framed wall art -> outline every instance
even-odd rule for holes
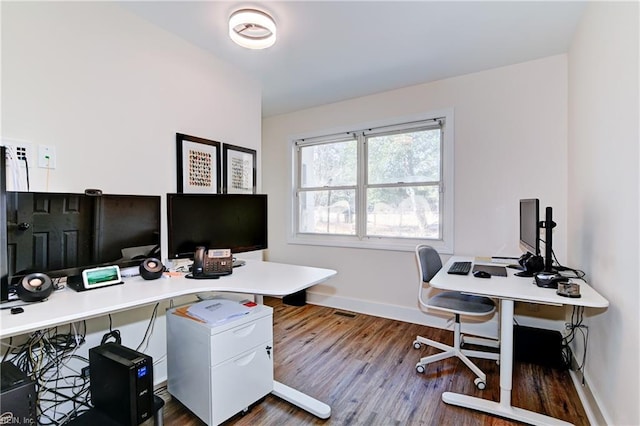
[[[219,165],[221,156],[220,151],[221,144],[219,142],[178,133],[176,134],[177,152],[177,193],[220,193],[220,181],[221,173]]]
[[[223,183],[223,193],[248,194],[256,193],[256,150],[227,144],[223,144],[223,164],[224,168]]]

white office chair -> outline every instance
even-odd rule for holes
[[[463,336],[461,332],[460,316],[484,316],[493,313],[496,309],[496,305],[492,299],[485,297],[465,294],[454,291],[448,291],[436,293],[429,286],[429,297],[425,300],[423,296],[423,288],[443,266],[439,255],[435,249],[427,245],[417,245],[416,250],[416,256],[420,274],[418,298],[421,307],[430,310],[454,314],[454,343],[452,347],[420,336],[413,342],[414,349],[420,349],[423,344],[442,350],[443,352],[421,358],[416,365],[417,372],[424,373],[426,364],[451,357],[458,357],[478,376],[474,381],[475,385],[481,390],[486,387],[486,375],[468,357],[499,360],[499,353],[489,352],[461,349],[464,343],[493,347],[499,347],[499,343],[495,340],[473,337]]]

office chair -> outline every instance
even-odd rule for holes
[[[454,345],[450,346],[418,335],[413,344],[414,349],[420,349],[423,344],[437,348],[443,352],[424,357],[416,364],[417,373],[424,373],[426,364],[452,357],[457,357],[465,363],[477,376],[473,383],[481,390],[486,387],[486,376],[468,357],[499,360],[499,353],[461,349],[461,346],[465,343],[494,347],[499,347],[497,340],[472,337],[466,337],[461,334],[460,315],[475,316],[482,316],[492,314],[496,309],[496,305],[492,299],[485,297],[466,294],[454,291],[449,291],[434,293],[430,286],[429,297],[425,300],[423,296],[423,286],[428,283],[442,267],[442,262],[436,250],[430,246],[421,244],[416,247],[416,257],[420,274],[418,298],[421,307],[430,310],[454,314]]]

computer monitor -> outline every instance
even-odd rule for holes
[[[6,147],[0,145],[0,230],[6,230]],[[0,255],[0,301],[4,301],[8,300],[8,262],[7,253],[5,249]],[[5,248],[7,243],[6,232],[0,232],[0,248]]]
[[[146,257],[160,257],[160,221],[161,197],[142,195],[90,195],[82,193],[59,193],[7,191],[6,197],[8,272],[12,283],[29,273],[38,272],[54,277],[78,277],[84,269],[108,265],[124,267],[138,266]]]
[[[540,256],[540,228],[539,205],[539,199],[535,199],[521,199],[519,203],[520,219],[519,223],[520,227],[519,240],[521,246],[528,252],[535,256]]]
[[[192,258],[197,246],[202,246],[212,249],[230,249],[233,254],[238,253],[266,249],[268,240],[267,235],[267,196],[263,194],[196,194],[175,193],[167,195],[168,245],[168,255],[169,259]]]

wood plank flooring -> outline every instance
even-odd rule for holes
[[[276,379],[330,405],[332,412],[330,419],[322,420],[270,394],[244,415],[238,415],[225,422],[224,426],[287,425],[360,425],[364,426],[411,425],[479,425],[504,426],[518,423],[447,404],[440,399],[444,391],[458,392],[499,401],[499,366],[492,360],[475,360],[487,375],[487,389],[478,391],[473,383],[474,376],[462,362],[456,359],[443,360],[428,366],[424,375],[415,372],[415,365],[420,357],[438,351],[432,348],[413,349],[412,342],[419,335],[452,344],[452,332],[413,324],[312,305],[297,307],[283,304],[280,299],[265,297],[265,304],[274,307],[274,362]],[[512,402],[514,406],[547,414],[578,425],[589,425],[588,420],[568,373],[531,364],[515,363]],[[199,426],[205,424],[165,391],[158,394],[168,401],[164,409],[164,425]]]

